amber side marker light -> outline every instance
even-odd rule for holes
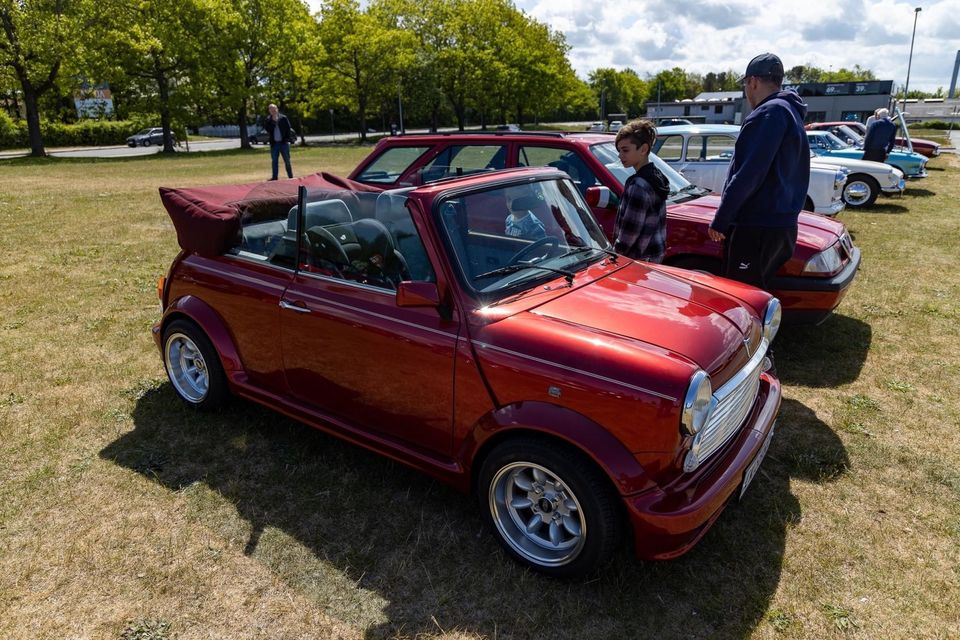
[[[163,294],[165,286],[165,280],[166,280],[165,276],[158,277],[157,286],[157,292],[158,298],[161,302],[162,306]]]

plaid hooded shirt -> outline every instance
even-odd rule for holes
[[[615,222],[615,251],[630,258],[657,263],[661,263],[664,257],[666,248],[666,233],[665,228],[666,218],[665,201],[669,193],[669,182],[652,162],[645,165],[627,179]]]

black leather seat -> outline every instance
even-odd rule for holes
[[[387,194],[380,194],[376,201],[375,218],[387,228],[394,241],[395,247],[399,251],[409,270],[411,279],[415,281],[435,281],[435,276],[419,234],[405,205],[405,198]]]

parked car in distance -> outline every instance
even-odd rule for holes
[[[146,147],[153,145],[163,145],[163,131],[162,127],[149,128],[144,129],[127,138],[126,142],[128,146],[133,147],[141,146]],[[173,138],[173,131],[171,135]],[[176,143],[174,136],[174,143]]]
[[[906,183],[902,171],[886,163],[845,158],[836,158],[828,156],[818,156],[811,149],[811,166],[835,167],[844,169],[849,172],[842,193],[843,201],[847,207],[854,209],[872,206],[879,194],[892,195],[900,195],[904,191]]]
[[[659,118],[655,120],[655,125],[657,128],[669,126],[691,125],[695,124],[691,121],[683,118]]]
[[[609,129],[610,133],[617,133],[623,126],[623,122],[619,120],[614,120],[610,122]]]
[[[519,125],[511,123],[507,124],[501,124],[496,126],[496,131],[517,132],[522,131]]]
[[[602,122],[593,122],[587,129],[588,132],[593,132],[597,133],[601,132],[605,132],[606,130],[605,124]]]
[[[826,122],[810,123],[805,126],[809,130],[818,130],[831,132],[842,140],[856,146],[858,139],[861,143],[866,134],[866,125],[856,121],[839,121],[835,122]],[[913,151],[929,158],[940,156],[940,144],[931,140],[909,136],[909,143]],[[909,151],[907,137],[895,137],[895,145]],[[844,133],[840,127],[846,127],[857,134],[858,138],[852,138]]]
[[[382,454],[476,496],[484,518],[507,553],[537,571],[556,576],[583,576],[604,565],[626,536],[640,558],[674,558],[697,543],[730,501],[737,501],[755,478],[773,434],[782,392],[765,354],[779,327],[780,302],[760,289],[704,274],[617,257],[570,177],[550,167],[470,175],[415,188],[372,193],[333,189],[312,177],[278,183],[275,188],[304,189],[297,205],[282,194],[257,198],[256,216],[239,214],[251,185],[161,191],[183,248],[158,286],[163,312],[152,331],[174,391],[190,408],[213,409],[235,394]],[[512,236],[504,229],[507,215],[536,215],[546,233],[539,237]],[[389,491],[383,491],[381,510],[390,511]],[[235,218],[223,215],[229,206],[238,207]]]
[[[350,174],[351,179],[371,187],[383,189],[426,184],[459,175],[523,166],[553,166],[566,172],[591,205],[593,213],[608,237],[612,237],[618,202],[626,180],[633,172],[620,164],[612,135],[599,133],[525,132],[501,135],[462,133],[416,135],[380,140],[374,149]],[[771,291],[783,304],[785,322],[818,323],[826,319],[839,304],[853,283],[860,261],[860,254],[842,223],[816,214],[801,212],[799,219],[799,234],[793,257],[779,270]],[[693,185],[654,154],[651,158],[669,179],[671,192],[667,205],[667,264],[716,273],[720,272],[722,245],[709,239],[707,231],[719,203],[719,197]]]
[[[860,148],[847,144],[830,132],[807,130],[807,135],[810,149],[819,156],[824,156],[845,159],[862,160],[864,151]],[[928,158],[916,153],[895,150],[887,155],[886,163],[899,169],[907,179],[927,178],[926,165]]]
[[[677,125],[657,128],[657,137],[653,151],[690,181],[695,184],[716,193],[721,192],[728,173],[740,127],[732,125]],[[845,207],[843,196],[848,173],[841,168],[832,166],[828,167],[812,163],[805,209],[833,217]]]

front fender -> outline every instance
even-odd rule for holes
[[[539,401],[523,401],[492,411],[479,420],[472,431],[463,442],[460,459],[470,461],[471,468],[470,477],[475,478],[475,471],[479,469],[488,451],[494,446],[513,435],[536,434],[563,441],[577,448],[603,470],[620,493],[626,495],[648,490],[656,486],[638,461],[617,438],[600,425],[579,413],[567,408]]]
[[[162,340],[163,332],[170,323],[179,318],[189,319],[201,328],[210,340],[218,354],[225,373],[230,381],[240,382],[243,372],[243,367],[234,343],[233,338],[219,314],[203,300],[192,295],[188,295],[177,299],[168,305],[160,322],[153,327],[154,336],[159,348],[163,349]]]

